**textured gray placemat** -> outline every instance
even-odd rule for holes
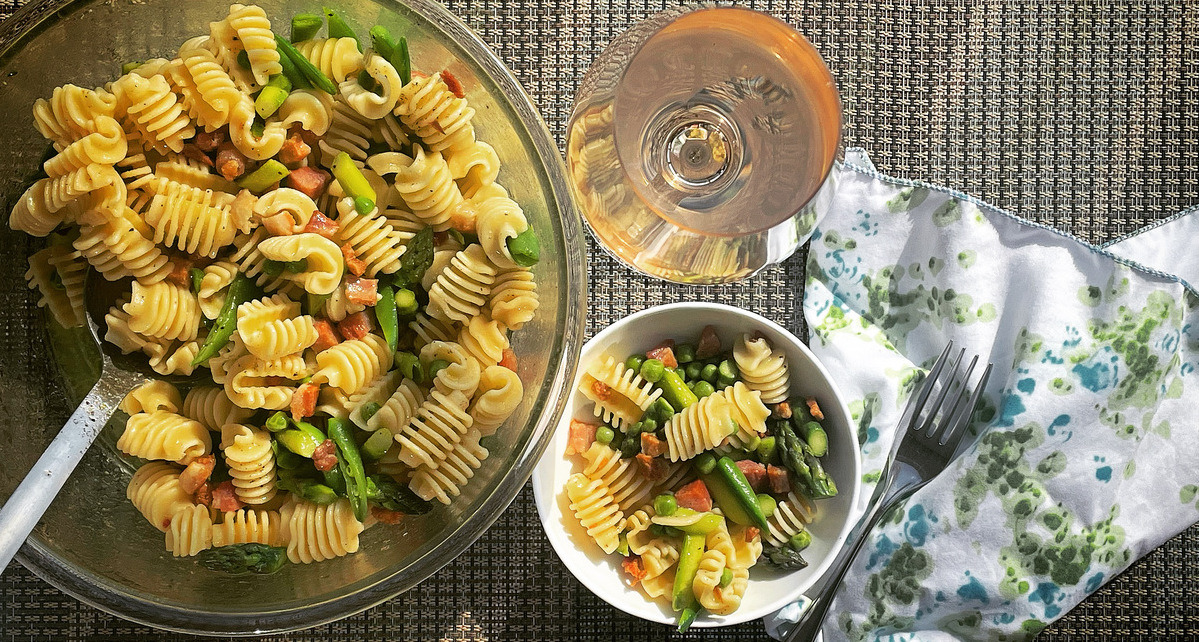
[[[805,2],[747,2],[793,23],[815,43],[834,72],[845,103],[846,143],[865,147],[883,172],[951,185],[1034,220],[1064,229],[1094,243],[1110,240],[1199,201],[1199,101],[1199,4],[1155,1],[1125,5],[1103,0],[1020,1],[816,0]],[[540,530],[530,491],[526,489],[500,521],[460,558],[410,592],[386,604],[337,623],[280,638],[288,640],[656,640],[670,637],[670,628],[626,617],[589,593],[561,566]],[[535,99],[555,136],[562,142],[575,86],[589,63],[616,32],[671,3],[649,2],[451,0],[448,4],[494,47]],[[1042,640],[1195,639],[1198,635],[1199,527],[1192,527],[1118,577],[1040,636]],[[588,334],[631,312],[662,302],[685,300],[719,301],[753,309],[800,333],[804,331],[800,309],[804,257],[798,256],[742,285],[708,289],[674,287],[631,274],[591,246]],[[0,576],[0,640],[139,640],[184,638],[133,625],[75,601],[14,564]],[[757,623],[685,636],[698,639],[739,640],[766,638]],[[0,18],[21,2],[0,0]]]

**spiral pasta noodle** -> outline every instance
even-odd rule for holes
[[[289,282],[281,275],[273,277],[266,274],[264,269],[267,257],[262,254],[261,243],[269,238],[267,230],[262,227],[258,227],[248,234],[240,234],[233,239],[234,252],[229,258],[247,278],[253,279],[258,286],[269,292],[276,291]],[[284,247],[282,251],[286,251],[289,247]]]
[[[356,78],[348,78],[340,83],[339,89],[347,104],[363,117],[372,120],[379,120],[390,114],[399,100],[403,82],[395,68],[381,56],[376,53],[371,53],[365,58],[364,70],[374,81],[376,86],[373,90],[362,87]]]
[[[279,188],[268,193],[257,199],[253,208],[255,218],[262,220],[283,215],[290,219],[285,228],[288,234],[299,234],[303,232],[314,214],[318,211],[316,203],[307,195],[297,190],[290,188]]]
[[[272,440],[269,432],[252,428],[241,424],[226,424],[221,429],[221,446],[238,499],[246,504],[255,505],[267,503],[273,498],[276,492],[275,458],[272,449]]]
[[[321,165],[327,168],[331,166],[336,156],[344,151],[355,161],[365,161],[372,140],[371,123],[347,104],[343,98],[338,97],[333,100],[330,122],[326,134],[319,143],[321,154]]]
[[[476,201],[476,229],[479,239],[490,261],[501,269],[513,269],[518,267],[507,248],[507,241],[528,230],[528,223],[523,211],[516,202],[505,196],[498,196]]]
[[[80,327],[85,323],[84,298],[84,282],[86,275],[86,265],[77,259],[77,253],[68,251],[64,246],[51,246],[32,255],[29,260],[30,266],[25,275],[28,286],[39,292],[38,307],[45,307],[63,328]]]
[[[303,259],[307,260],[307,269],[297,274],[293,274],[289,278],[300,285],[309,293],[321,295],[330,294],[340,285],[344,270],[343,256],[340,248],[332,241],[318,234],[312,233],[303,233],[287,236],[270,238],[260,242],[257,247],[262,257],[279,261],[292,261]]]
[[[170,282],[162,282],[147,286],[134,281],[131,300],[123,306],[123,310],[130,316],[129,327],[135,332],[145,335],[162,339],[180,339],[186,341],[195,339],[198,334],[201,314],[197,297],[189,290]]]
[[[219,431],[225,424],[238,424],[247,421],[253,414],[252,410],[242,408],[233,403],[222,387],[210,386],[200,386],[191,389],[182,402],[181,414],[186,417],[202,424],[210,431]]]
[[[736,557],[728,531],[722,527],[708,534],[707,547],[700,560],[699,565],[693,584],[693,591],[700,604],[715,615],[729,615],[739,607],[748,584],[748,569],[736,567],[735,562]],[[733,578],[731,583],[724,587],[720,586],[721,577],[726,567],[732,571]],[[734,561],[734,565],[729,564],[730,559]]]
[[[213,547],[250,543],[256,543],[271,546],[282,546],[285,542],[285,526],[278,511],[254,509],[239,509],[234,513],[226,513],[222,522],[213,525],[211,538]]]
[[[445,459],[433,465],[422,465],[414,471],[410,484],[410,489],[424,500],[435,500],[447,505],[451,502],[451,498],[461,495],[461,488],[473,477],[475,472],[489,455],[488,450],[479,444],[482,434],[477,430],[472,430],[450,451]]]
[[[539,305],[536,283],[533,273],[526,268],[517,268],[500,271],[496,276],[485,311],[491,318],[512,330],[519,330],[534,317]]]
[[[72,142],[43,164],[43,170],[50,179],[64,175],[92,164],[113,165],[123,160],[128,153],[128,143],[123,128],[116,120],[108,116],[98,116],[93,123],[94,131]]]
[[[193,505],[178,512],[173,517],[165,538],[166,549],[176,557],[185,557],[194,556],[213,545],[213,526],[211,514],[206,506],[200,505]]]
[[[229,139],[239,151],[251,160],[267,160],[279,153],[287,137],[287,131],[281,122],[272,119],[266,122],[260,134],[255,132],[255,119],[256,115],[253,102],[247,98],[236,103],[231,112],[228,125]]]
[[[280,63],[280,56],[270,23],[262,9],[254,5],[232,4],[227,18],[228,24],[236,33],[248,58],[255,81],[260,85],[265,85],[271,76],[282,73],[283,69]]]
[[[345,341],[316,355],[317,370],[312,376],[313,383],[325,383],[350,395],[359,390],[376,377],[388,370],[392,363],[392,355],[385,340],[377,335],[369,334],[362,338]]]
[[[791,490],[785,500],[778,503],[776,510],[767,520],[769,527],[762,535],[765,542],[774,547],[784,546],[795,535],[807,529],[806,525],[814,522],[817,515],[815,504]]]
[[[216,56],[194,38],[180,48],[178,61],[169,66],[170,76],[182,94],[184,105],[190,116],[207,130],[211,131],[228,124],[234,106],[243,99],[243,95],[230,75],[224,70]]]
[[[300,303],[291,301],[284,293],[242,303],[237,310],[237,331],[249,352],[260,359],[271,360],[299,353],[316,342],[317,332],[313,318],[307,315],[300,315]]]
[[[114,117],[117,98],[107,91],[86,89],[70,84],[54,88],[50,99],[39,99],[34,103],[33,113],[35,127],[42,136],[52,141],[56,149],[61,150],[94,131],[94,124],[99,116]]]
[[[409,322],[409,327],[415,335],[414,345],[419,350],[429,343],[435,341],[454,342],[457,337],[457,332],[452,323],[426,315],[422,313],[418,313],[413,321]]]
[[[752,389],[761,392],[761,401],[766,404],[775,404],[786,401],[790,389],[789,370],[784,352],[772,348],[768,341],[763,337],[755,338],[745,334],[734,344],[733,355],[737,366],[746,384]]]
[[[289,385],[271,382],[280,378],[295,382],[309,375],[311,367],[300,355],[292,355],[269,361],[264,361],[248,354],[241,357],[228,368],[225,392],[234,403],[242,408],[275,410],[289,407],[294,388]]]
[[[154,526],[164,533],[170,528],[173,517],[179,512],[194,505],[190,494],[184,491],[179,483],[180,467],[163,462],[151,462],[140,467],[131,478],[127,488],[127,497],[138,511]]]
[[[114,90],[123,102],[127,103],[126,117],[141,135],[142,139],[162,154],[168,151],[182,152],[185,140],[193,137],[196,133],[191,119],[174,93],[166,79],[161,76],[146,78],[134,73],[122,77],[114,85]]]
[[[605,445],[596,442],[583,455],[587,465],[583,472],[590,478],[601,480],[615,503],[626,512],[649,501],[658,489],[655,481],[644,475],[638,470],[636,460],[621,458],[620,453]],[[678,466],[673,464],[669,472],[673,472]]]
[[[471,318],[459,332],[458,343],[484,368],[498,364],[503,358],[504,351],[509,348],[509,341],[503,326],[483,312],[477,316]]]
[[[336,83],[340,83],[363,68],[364,58],[358,47],[357,41],[353,38],[339,38],[335,39],[312,39],[295,44],[297,49],[325,75]]]
[[[470,398],[478,388],[481,371],[480,364],[467,353],[461,345],[451,342],[433,341],[421,348],[419,355],[422,362],[427,363],[437,360],[445,360],[449,365],[438,372],[433,382],[433,388],[445,394],[449,394],[455,391],[462,393],[465,397]]]
[[[726,397],[732,406],[731,415],[738,427],[736,431],[728,437],[726,443],[734,447],[741,448],[746,444],[753,443],[753,439],[766,431],[766,420],[770,415],[770,411],[761,400],[761,393],[756,390],[752,390],[744,383],[739,381],[724,391]]]
[[[456,209],[464,203],[464,199],[451,174],[448,166],[439,152],[427,152],[420,146],[416,144],[412,159],[406,167],[396,167],[394,188],[411,212],[437,231],[449,230],[449,222]]]
[[[458,390],[448,394],[433,390],[404,429],[395,435],[395,440],[402,448],[399,455],[400,461],[414,468],[421,465],[432,467],[439,461],[445,459],[472,427],[474,422],[466,410],[468,398]]]
[[[373,431],[386,427],[393,435],[398,435],[409,423],[415,416],[418,409],[425,400],[425,394],[417,384],[409,379],[405,378],[399,384],[391,395],[387,397],[379,409],[366,423],[366,429]]]
[[[126,395],[119,406],[119,409],[127,414],[132,415],[139,413],[151,413],[161,410],[174,413],[179,412],[183,403],[178,389],[169,383],[155,380],[145,383],[139,386]]]
[[[344,198],[337,203],[339,226],[336,237],[337,242],[343,246],[349,244],[357,258],[363,261],[366,267],[364,275],[372,278],[381,273],[393,273],[400,268],[400,258],[404,253],[406,248],[402,238],[376,210],[364,215],[357,212],[352,199]]]
[[[293,497],[280,509],[280,518],[286,529],[287,553],[289,560],[294,563],[307,563],[318,562],[356,552],[359,547],[359,535],[364,529],[363,524],[355,519],[349,501],[343,498],[327,505],[319,505]]]
[[[578,389],[582,394],[595,404],[595,415],[616,428],[637,421],[643,412],[661,395],[660,391],[654,389],[652,384],[643,380],[640,375],[627,368],[613,357],[609,356],[602,361],[596,361],[589,365],[579,384]]]
[[[471,245],[457,254],[429,290],[429,310],[432,315],[467,324],[473,317],[477,317],[486,303],[497,271],[487,259],[481,246]]]
[[[220,249],[232,244],[238,231],[233,220],[232,205],[233,197],[225,193],[191,187],[159,177],[157,190],[144,219],[155,231],[153,242],[175,247],[188,253],[214,257]]]
[[[197,189],[201,191],[209,190],[220,193],[213,198],[220,203],[229,202],[230,212],[233,213],[233,199],[226,198],[224,194],[236,194],[239,188],[235,184],[212,172],[208,166],[184,156],[174,156],[156,164],[153,169],[154,183],[143,185],[147,190],[153,193],[149,194],[152,203],[153,194],[160,191],[159,185],[165,180],[167,185],[174,183]],[[249,221],[240,221],[235,219],[235,225],[240,228],[248,226]],[[149,210],[148,203],[145,211]]]
[[[723,442],[725,438],[736,430],[736,425],[732,417],[732,406],[727,400],[723,392],[717,392],[689,406],[672,417],[665,425],[665,432],[670,460],[674,462],[691,459],[701,452],[711,449]]]
[[[466,150],[474,141],[474,131],[471,122],[475,112],[464,100],[455,96],[439,76],[434,75],[416,79],[404,86],[396,111],[402,122],[420,138],[424,145],[434,152]]]
[[[331,125],[333,105],[333,97],[320,91],[297,89],[291,92],[277,111],[277,115],[280,121],[285,127],[298,123],[303,129],[319,136],[325,135]]]
[[[524,393],[523,385],[516,373],[503,366],[489,366],[482,371],[478,393],[470,409],[474,427],[485,436],[492,435],[515,410],[523,399]]]
[[[211,447],[211,441],[206,427],[200,423],[166,410],[159,410],[152,413],[137,413],[130,417],[116,447],[127,455],[149,460],[165,460],[187,465],[196,457],[209,453]]]
[[[567,480],[566,489],[570,502],[569,506],[588,534],[605,553],[613,553],[619,545],[620,533],[625,522],[622,512],[612,499],[601,480],[593,479],[582,473],[575,473]]]
[[[500,165],[500,161],[497,153],[491,145],[480,141],[475,141],[472,145],[462,150],[452,153],[447,159],[447,164],[452,175],[458,183],[459,187],[465,198],[470,199],[489,186],[493,185],[498,176]]]
[[[98,226],[82,225],[80,236],[72,244],[82,257],[106,279],[111,281],[131,276],[146,285],[152,285],[162,281],[174,270],[174,265],[166,254],[152,241],[152,230],[131,210],[126,208],[113,220]]]

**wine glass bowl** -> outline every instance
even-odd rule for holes
[[[590,228],[605,249],[634,269],[668,280],[692,283],[717,283],[741,279],[792,254],[811,227],[814,212],[828,205],[836,178],[831,169],[840,152],[841,108],[831,75],[813,46],[785,22],[748,9],[702,6],[668,10],[621,34],[591,66],[577,94],[568,135],[567,158],[573,188]]]

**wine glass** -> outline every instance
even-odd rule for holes
[[[815,48],[800,34],[777,18],[750,9],[706,5],[682,7],[659,13],[618,36],[589,68],[577,93],[569,127],[567,159],[570,180],[587,223],[602,246],[624,264],[650,275],[676,282],[708,284],[739,280],[790,256],[810,232],[820,212],[829,205],[836,181],[834,165],[841,152],[841,103],[831,75]]]

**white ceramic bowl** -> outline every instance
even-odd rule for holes
[[[850,517],[860,489],[860,461],[855,430],[845,400],[822,365],[799,339],[777,324],[754,313],[726,305],[702,303],[680,303],[654,307],[622,319],[602,331],[584,346],[580,360],[579,377],[591,361],[609,353],[621,360],[635,352],[644,352],[666,339],[691,342],[707,324],[715,326],[726,350],[740,334],[761,331],[773,345],[785,351],[791,370],[791,393],[817,397],[826,419],[824,424],[829,435],[829,453],[822,461],[838,486],[838,496],[817,502],[818,518],[809,528],[813,544],[803,553],[810,566],[799,571],[779,572],[762,559],[751,571],[750,582],[739,610],[728,616],[714,616],[705,612],[693,624],[698,627],[728,626],[760,618],[797,599],[822,576],[851,529]],[[570,418],[594,421],[587,399],[576,390],[556,432],[535,470],[532,478],[537,508],[548,538],[562,561],[580,582],[612,606],[637,617],[666,624],[676,623],[677,617],[665,600],[652,600],[626,583],[616,555],[606,555],[587,535],[570,510],[564,488],[576,458],[564,456]]]

